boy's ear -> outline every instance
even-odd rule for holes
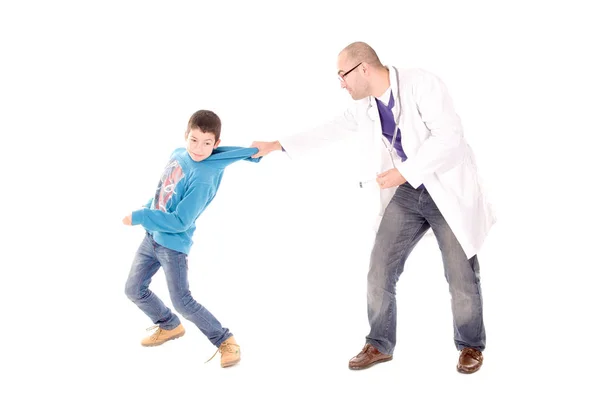
[[[214,144],[214,148],[217,148],[219,145],[221,141],[220,139]]]

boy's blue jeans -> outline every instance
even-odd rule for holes
[[[185,318],[195,324],[207,337],[217,347],[232,335],[227,328],[223,328],[217,319],[204,307],[194,300],[189,289],[187,255],[183,253],[166,248],[156,243],[150,234],[146,232],[146,235],[135,256],[126,284],[125,292],[128,298],[136,304],[152,321],[163,329],[170,330],[176,328],[180,323],[179,319],[149,288],[151,279],[161,266],[163,267],[171,300],[175,310]]]
[[[393,354],[396,343],[396,326],[397,320],[396,297],[396,284],[403,270],[407,258],[415,246],[431,226],[441,251],[446,279],[449,285],[454,325],[454,341],[457,348],[471,347],[483,351],[485,347],[486,337],[483,319],[479,269],[477,256],[468,259],[452,231],[424,186],[415,190],[408,182],[399,186],[384,213],[382,221],[377,233],[371,256],[370,267],[368,275],[368,317],[371,330],[365,340],[384,354]]]

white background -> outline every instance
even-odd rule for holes
[[[324,398],[539,398],[552,395],[598,399],[598,268],[597,155],[599,102],[598,22],[590,1],[343,1],[324,2],[105,2],[3,2],[0,8],[0,114],[3,222],[0,333],[2,398],[205,398],[209,397],[287,399]],[[236,368],[222,370],[217,359],[204,365],[215,349],[192,324],[184,320],[187,335],[156,349],[138,345],[151,323],[124,295],[124,282],[144,230],[122,225],[121,218],[150,198],[172,148],[181,146],[188,117],[199,108],[215,110],[223,119],[223,144],[247,146],[254,140],[271,140],[318,125],[344,109],[349,99],[336,80],[336,54],[357,39],[371,44],[385,64],[425,68],[441,77],[449,88],[499,218],[480,255],[488,345],[482,370],[471,376],[457,374],[448,291],[436,242],[429,234],[414,251],[398,284],[398,343],[393,361],[365,371],[348,371],[346,362],[361,349],[368,331],[365,288],[371,240],[364,211],[344,148],[331,149],[332,158],[316,157],[308,166],[276,153],[255,164],[240,162],[227,169],[218,197],[198,222],[196,241],[189,259],[192,294],[235,333],[244,357]],[[170,305],[162,272],[150,286]]]

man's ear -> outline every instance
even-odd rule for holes
[[[219,145],[221,141],[220,139],[214,144],[214,148],[216,149]]]
[[[370,69],[370,65],[368,63],[364,62],[363,62],[360,67],[361,68],[364,75],[369,75]]]

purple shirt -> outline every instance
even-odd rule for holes
[[[394,98],[392,93],[390,93],[390,99],[387,107],[379,99],[375,98],[377,105],[381,122],[383,135],[389,142],[391,144],[393,140],[393,131],[396,126],[393,113],[393,108],[395,104]],[[403,163],[407,158],[401,143],[401,133],[398,127],[396,139],[394,143],[394,148],[401,159]],[[423,189],[425,185],[421,184],[417,189]]]
[[[390,93],[390,98],[388,106],[384,105],[379,99],[376,99],[378,109],[381,122],[383,136],[386,137],[391,145],[393,139],[394,129],[396,126],[393,114],[393,108],[395,104],[394,98],[392,93]],[[400,157],[403,163],[407,158],[407,157],[402,147],[401,140],[401,133],[398,127],[398,132],[394,143],[394,147],[397,153]]]

